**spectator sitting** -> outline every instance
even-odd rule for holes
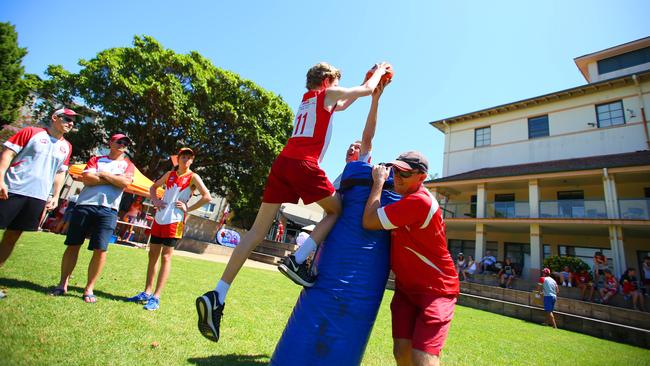
[[[604,272],[605,277],[604,280],[604,284],[603,288],[600,288],[599,291],[602,303],[607,304],[610,299],[615,295],[618,290],[618,286],[619,286],[618,282],[609,269],[605,269]]]
[[[465,281],[469,281],[468,275],[474,275],[477,271],[477,263],[472,256],[468,256],[466,268],[461,272],[463,276],[463,280]]]
[[[626,299],[632,298],[633,302],[633,308],[636,310],[645,311],[644,300],[643,296],[639,290],[638,283],[636,276],[636,272],[635,268],[628,268],[622,276],[621,275],[620,281],[623,291],[623,293]]]
[[[465,258],[464,257],[463,253],[459,253],[457,257],[456,264],[456,269],[460,278],[460,276],[467,267],[467,263],[468,264]]]
[[[590,291],[588,300],[593,302],[594,287],[589,274],[587,270],[584,269],[574,275],[576,282],[577,287],[581,290],[581,301],[588,301],[585,297],[585,293],[588,287]]]
[[[492,257],[490,250],[486,251],[486,255],[483,257],[479,263],[479,265],[481,272],[491,271],[492,272],[496,272],[495,267],[494,267],[496,263],[496,259],[493,255]]]
[[[511,284],[516,275],[516,270],[510,258],[506,258],[501,270],[498,273],[500,281],[500,286],[503,288],[512,288]]]
[[[563,270],[557,274],[559,277],[563,287],[572,287],[572,284],[574,275],[571,270],[568,266],[564,266]]]

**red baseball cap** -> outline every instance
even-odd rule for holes
[[[111,142],[120,141],[118,140],[124,139],[128,140],[131,144],[132,142],[132,140],[127,136],[124,134],[118,133],[111,136],[110,141]]]
[[[178,155],[180,155],[184,153],[188,153],[194,156],[195,154],[193,150],[191,148],[187,147],[183,147],[178,151]]]
[[[62,108],[55,111],[52,116],[57,116],[63,114],[69,116],[77,116],[78,114],[74,111],[70,109],[66,108]]]
[[[406,171],[415,170],[419,170],[425,174],[428,170],[428,160],[420,152],[416,151],[410,151],[401,154],[393,161],[386,164],[386,166],[393,166],[401,170]]]
[[[551,274],[551,270],[548,268],[544,268],[543,271],[544,275],[549,275]]]

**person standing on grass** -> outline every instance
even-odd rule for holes
[[[559,292],[559,287],[556,281],[552,278],[551,274],[551,270],[548,268],[543,268],[543,280],[542,284],[544,299],[544,310],[546,313],[547,320],[547,324],[552,325],[554,329],[558,327],[553,313],[554,308]]]
[[[110,139],[109,144],[110,152],[107,156],[92,157],[87,163],[81,177],[84,187],[80,193],[73,213],[65,242],[66,249],[63,255],[61,266],[61,276],[59,284],[50,294],[54,296],[64,295],[67,291],[70,277],[76,265],[80,248],[89,233],[90,237],[88,249],[94,251],[89,265],[87,282],[82,297],[86,303],[96,303],[96,298],[93,292],[94,286],[100,275],[105,263],[109,240],[113,234],[117,223],[117,214],[120,202],[124,189],[132,183],[135,168],[131,161],[125,159],[126,150],[131,143],[130,138],[123,134],[115,134]]]
[[[0,229],[6,229],[0,243],[0,268],[7,261],[23,231],[37,231],[42,213],[57,207],[60,191],[64,181],[72,150],[71,145],[63,136],[72,130],[77,113],[70,109],[62,108],[52,113],[50,125],[45,128],[31,127],[23,128],[5,142],[0,159]]]
[[[329,64],[322,62],[312,67],[307,73],[306,86],[308,90],[303,96],[300,106],[296,114],[292,135],[283,149],[272,165],[263,196],[262,202],[252,227],[244,236],[233,252],[223,273],[215,288],[196,298],[196,306],[198,318],[197,326],[201,334],[206,338],[217,343],[220,333],[219,329],[227,294],[232,283],[248,256],[267,234],[276,214],[282,203],[297,203],[301,197],[305,204],[316,202],[324,209],[326,215],[315,228],[312,234],[292,257],[286,257],[282,260],[288,271],[282,272],[295,282],[308,287],[313,286],[313,279],[305,262],[309,255],[325,238],[338,219],[341,211],[341,200],[325,173],[319,166],[329,143],[333,112],[347,109],[358,98],[371,95],[383,75],[389,72],[390,65],[385,63],[375,66],[371,77],[359,86],[347,88],[338,86],[341,75],[339,70]]]
[[[391,268],[395,274],[395,291],[391,304],[393,345],[394,356],[398,365],[438,365],[440,354],[449,331],[459,290],[459,280],[454,261],[448,250],[442,211],[436,199],[422,184],[427,177],[428,161],[420,152],[412,151],[402,154],[390,164],[373,166],[373,183],[363,214],[363,228],[369,230],[391,230]],[[381,192],[389,172],[391,166],[394,178],[394,191],[403,197],[397,202],[381,207]]]
[[[184,227],[188,213],[201,207],[211,200],[210,193],[198,174],[189,169],[195,157],[192,149],[186,147],[179,149],[177,169],[167,172],[150,187],[149,191],[152,202],[157,209],[151,231],[148,266],[144,291],[128,299],[131,302],[144,303],[144,310],[157,310],[160,306],[160,296],[164,288],[171,270],[171,261],[174,250],[178,242],[183,237]],[[188,202],[195,190],[199,191],[201,198],[189,207]],[[155,291],[152,292],[156,275],[156,268],[159,257],[161,261]],[[164,187],[165,191],[162,200],[157,198],[157,191],[159,187]]]

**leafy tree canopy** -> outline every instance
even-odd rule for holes
[[[40,102],[37,114],[44,116],[56,106],[50,103],[82,105],[88,116],[77,125],[77,131],[69,136],[78,159],[87,159],[96,147],[105,144],[111,133],[122,132],[131,137],[135,145],[131,150],[134,163],[148,176],[155,179],[171,167],[168,158],[184,146],[190,146],[197,155],[193,167],[202,177],[212,192],[227,198],[236,214],[234,224],[248,227],[253,221],[261,200],[262,191],[271,163],[289,137],[293,116],[290,108],[281,98],[232,72],[218,68],[198,53],[180,54],[165,48],[150,36],[135,36],[132,47],[113,48],[102,51],[92,60],[80,60],[81,71],[72,74],[60,66],[49,66],[46,72],[48,79],[43,81],[39,90]]]
[[[22,65],[22,59],[27,54],[27,50],[18,46],[18,36],[13,25],[6,22],[0,22],[0,127],[15,122],[19,115],[19,108],[23,106],[28,93],[28,83],[23,79],[24,73],[24,68]]]

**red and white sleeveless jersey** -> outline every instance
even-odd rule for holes
[[[296,113],[292,134],[286,145],[280,154],[285,157],[302,160],[312,161],[319,163],[322,159],[328,147],[331,133],[332,119],[334,107],[332,107],[332,111],[325,110],[325,104],[326,88],[318,90],[311,90],[304,94],[301,104]]]
[[[179,176],[176,171],[171,171],[164,185],[165,191],[162,200],[167,204],[164,208],[160,209],[156,212],[155,219],[156,223],[164,225],[184,221],[184,215],[183,211],[175,206],[175,201],[180,201],[187,203],[191,197],[192,194],[191,183],[194,172],[188,171],[183,175]]]

